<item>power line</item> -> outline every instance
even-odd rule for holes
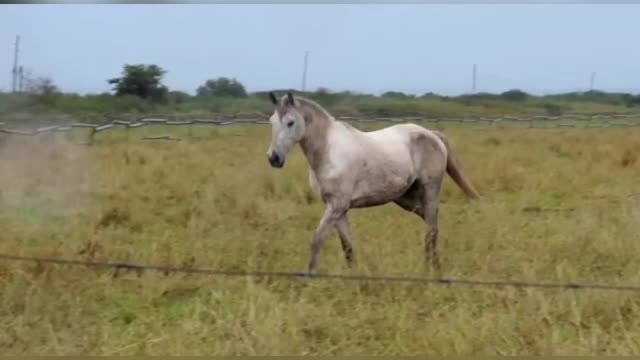
[[[578,283],[572,282],[560,283],[514,281],[490,281],[440,278],[428,278],[404,276],[374,276],[319,273],[309,274],[297,272],[267,271],[224,270],[135,264],[136,263],[110,262],[92,262],[76,260],[36,257],[0,254],[0,260],[41,263],[111,269],[142,272],[143,271],[152,271],[161,272],[167,275],[171,273],[199,274],[213,276],[244,277],[268,277],[337,280],[362,282],[366,281],[391,283],[392,282],[403,282],[442,285],[452,285],[486,287],[544,288],[549,289],[582,290],[594,290],[636,292],[640,293],[640,286],[626,286]]]

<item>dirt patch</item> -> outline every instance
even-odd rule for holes
[[[78,145],[69,140],[65,134],[54,133],[35,136],[10,136],[4,135],[0,141],[0,212],[11,211],[27,208],[33,208],[52,213],[67,214],[77,211],[85,206],[87,189],[89,183],[90,161],[87,146]]]

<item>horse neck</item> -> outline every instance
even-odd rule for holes
[[[306,121],[306,132],[300,143],[301,148],[309,164],[313,170],[318,170],[322,164],[323,159],[326,152],[327,140],[329,128],[333,125],[334,120],[319,110],[310,108],[310,106],[305,104],[303,107],[303,114]]]

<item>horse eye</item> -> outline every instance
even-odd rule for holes
[[[289,128],[293,126],[294,122],[292,121],[291,121],[287,123],[287,127],[289,127]]]

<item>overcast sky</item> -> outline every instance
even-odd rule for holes
[[[478,65],[477,90],[494,92],[517,88],[536,93],[589,89],[590,72],[596,72],[595,87],[604,90],[640,91],[639,5],[333,5],[285,4],[263,5],[206,5],[202,4],[146,5],[0,5],[0,90],[10,90],[15,34],[21,34],[20,63],[34,74],[48,76],[63,90],[83,93],[109,91],[108,78],[119,76],[124,63],[154,63],[167,70],[165,82],[170,88],[191,93],[208,78],[223,76],[238,78],[249,90],[301,87],[304,51],[309,50],[307,89],[326,87],[336,90],[376,92],[395,90],[417,93],[434,92],[453,94],[471,91],[472,65]]]

